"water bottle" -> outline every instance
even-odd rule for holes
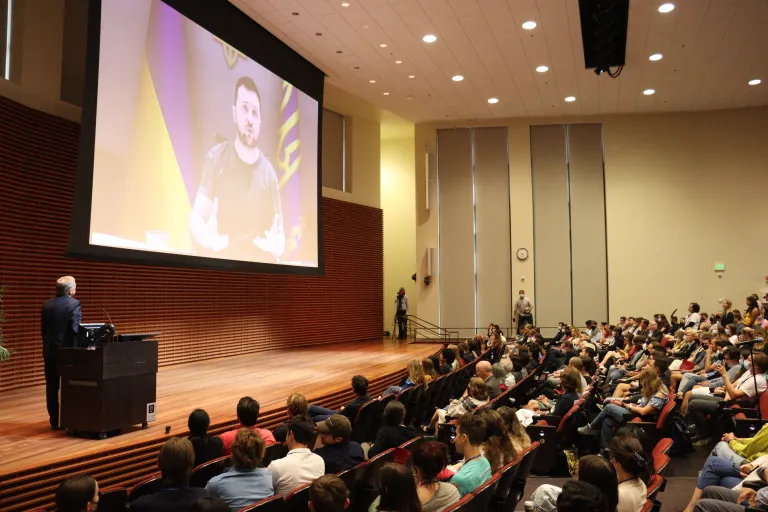
[[[526,501],[524,504],[524,508],[525,512],[534,512],[535,508],[534,503],[533,501]]]

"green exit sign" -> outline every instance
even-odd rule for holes
[[[722,272],[720,271],[725,271],[725,264],[723,263],[715,263],[715,271]]]

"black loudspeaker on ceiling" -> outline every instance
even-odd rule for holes
[[[598,76],[605,73],[614,78],[618,77],[622,70],[625,63],[629,6],[629,0],[579,0],[579,6],[585,64],[586,69],[593,69]]]

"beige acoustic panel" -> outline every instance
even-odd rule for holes
[[[345,117],[328,109],[323,109],[322,114],[322,186],[344,191],[345,187],[344,173],[345,167]]]
[[[534,316],[535,324],[541,327],[555,326],[559,321],[569,321],[571,317],[570,235],[568,206],[566,134],[564,125],[531,126],[531,162],[533,191],[534,223],[535,293],[536,298]]]
[[[568,141],[572,262],[572,284],[573,320],[576,325],[583,325],[586,320],[608,321],[608,300],[605,193],[603,165],[602,124],[576,124],[567,126]]]
[[[504,327],[510,327],[511,323],[510,226],[508,131],[506,127],[474,128],[474,174],[477,281],[477,320],[480,327],[492,322]]]
[[[437,169],[438,173],[439,229],[438,270],[440,277],[440,326],[459,331],[461,337],[472,336],[476,325],[475,312],[474,227],[471,129],[466,129],[438,130]]]

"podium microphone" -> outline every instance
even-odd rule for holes
[[[110,324],[113,325],[114,325],[112,321],[110,316],[106,310],[102,307],[102,311],[105,313],[108,318]]]

